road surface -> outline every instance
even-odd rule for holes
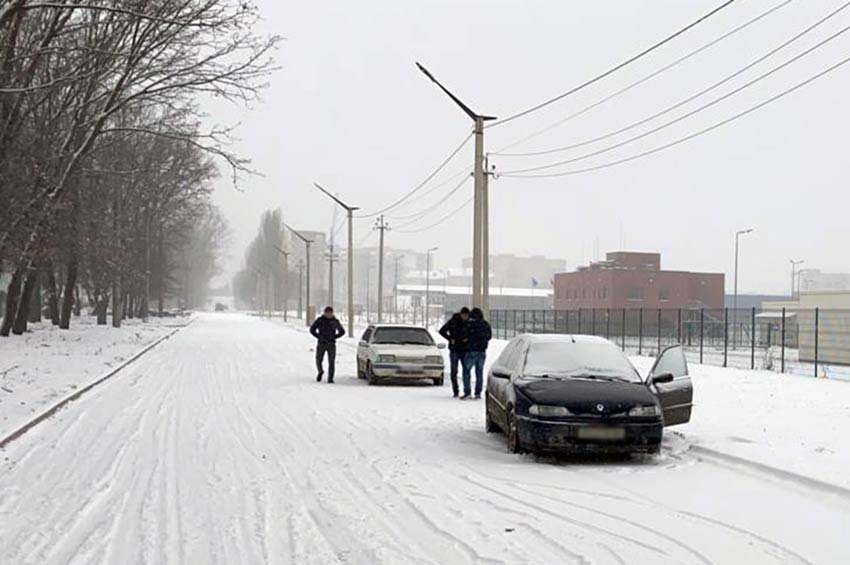
[[[775,473],[699,458],[683,439],[669,433],[660,457],[627,461],[562,462],[506,454],[503,437],[483,432],[483,403],[451,400],[449,387],[415,386],[370,387],[355,378],[352,340],[341,344],[337,385],[315,383],[310,338],[303,329],[235,314],[205,315],[119,374],[0,452],[0,562],[13,564],[136,563],[258,564],[271,563],[850,563],[850,498],[813,489]]]

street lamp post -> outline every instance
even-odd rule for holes
[[[426,328],[429,326],[430,320],[430,285],[431,263],[431,257],[433,252],[438,250],[438,247],[432,247],[427,250],[426,257],[426,284],[425,307],[425,315],[424,319]]]
[[[474,121],[474,143],[475,147],[474,168],[474,194],[473,243],[473,261],[472,300],[473,306],[486,307],[488,301],[484,296],[485,288],[483,268],[484,264],[484,254],[490,251],[484,246],[489,244],[489,238],[485,238],[485,233],[489,233],[488,218],[486,191],[484,143],[484,122],[497,119],[495,117],[475,113],[444,86],[423,66],[417,62],[416,66]]]
[[[353,258],[354,254],[353,233],[353,213],[360,208],[347,205],[320,185],[314,182],[315,187],[330,198],[341,207],[346,210],[348,225],[348,243],[347,266],[348,275],[347,290],[347,306],[348,328],[348,335],[353,338],[354,334],[354,277]]]
[[[307,238],[287,224],[283,223],[284,227],[285,227],[303,242],[305,243],[306,252],[306,293],[305,316],[305,323],[309,324],[310,322],[310,286],[311,246],[314,241]]]
[[[739,254],[739,242],[740,236],[751,233],[754,230],[751,228],[736,231],[735,238],[735,253],[734,276],[733,312],[733,349],[736,344],[737,328],[737,323],[738,289]]]
[[[806,261],[802,260],[795,260],[791,259],[790,262],[792,267],[791,274],[791,300],[795,300],[795,292],[796,270],[797,266],[802,264]],[[799,293],[799,284],[797,287],[797,293]]]

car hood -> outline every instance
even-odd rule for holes
[[[520,378],[515,383],[515,387],[533,403],[567,407],[573,414],[585,414],[606,415],[626,412],[634,406],[657,404],[657,397],[642,383],[627,383],[597,380],[575,379]]]
[[[401,357],[418,357],[442,355],[440,351],[435,345],[418,345],[396,344],[371,344],[374,351],[379,354],[394,355]]]

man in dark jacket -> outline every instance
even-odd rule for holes
[[[459,397],[458,374],[458,362],[462,363],[467,348],[465,327],[466,323],[469,319],[470,311],[467,307],[463,307],[459,312],[454,314],[442,327],[439,331],[439,334],[448,341],[449,352],[450,356],[450,378],[454,397]]]
[[[490,324],[484,319],[482,310],[476,307],[472,309],[469,320],[465,326],[467,349],[465,356],[463,376],[464,394],[460,399],[469,399],[471,390],[471,371],[474,367],[476,375],[475,392],[475,399],[480,399],[483,386],[483,372],[488,344],[492,336]]]
[[[310,328],[310,333],[317,339],[316,354],[315,358],[318,372],[316,381],[321,382],[324,373],[323,366],[323,359],[326,352],[328,359],[328,383],[334,383],[336,347],[336,340],[346,334],[338,319],[334,315],[333,307],[328,306],[324,309],[324,313],[314,321]]]

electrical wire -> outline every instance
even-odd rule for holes
[[[556,173],[526,175],[522,174],[502,173],[501,176],[512,178],[551,178],[575,175],[600,170],[633,161],[643,157],[651,155],[684,143],[735,121],[772,103],[821,78],[850,62],[850,56],[826,69],[766,100],[732,116],[694,133],[658,147],[625,158],[595,166]]]
[[[406,194],[391,204],[375,212],[366,214],[360,214],[355,217],[362,218],[369,218],[378,216],[400,205],[420,190],[436,176],[463,148],[473,136],[475,132],[470,132],[456,149],[432,172],[418,185]]]
[[[411,234],[421,233],[439,226],[451,219],[470,204],[474,198],[469,198],[459,207],[438,221],[422,228],[411,230],[396,230],[398,233]]]
[[[448,177],[421,194],[415,199],[422,198],[447,185],[451,182],[465,175],[469,174],[467,170],[462,170]],[[412,218],[419,215],[422,212],[415,212],[415,213],[404,215],[400,215],[388,214],[387,217],[394,220],[404,220]],[[413,201],[408,201],[405,205],[409,205]]]
[[[839,37],[850,30],[850,24],[837,32],[797,55],[733,90],[689,112],[645,132],[604,148],[569,159],[543,165],[505,171],[503,174],[511,174],[524,173],[548,169],[583,160],[609,152],[649,136],[697,114],[731,97],[783,69]]]
[[[509,157],[530,156],[547,154],[567,149],[562,148],[539,151],[512,153],[505,152],[506,150],[526,142],[538,136],[564,124],[594,109],[673,68],[756,23],[791,3],[794,0],[785,0],[766,11],[745,22],[737,27],[653,72],[592,104],[522,138],[509,144],[490,154]]]
[[[444,203],[467,183],[470,177],[465,177],[442,199],[416,214],[413,219],[400,225],[396,229],[407,227],[418,222]]]
[[[728,0],[706,14],[658,42],[610,69],[594,77],[575,87],[544,102],[500,120],[491,123],[484,127],[489,128],[504,124],[537,111],[579,91],[597,82],[649,54],[683,34],[733,4],[737,0]]]

